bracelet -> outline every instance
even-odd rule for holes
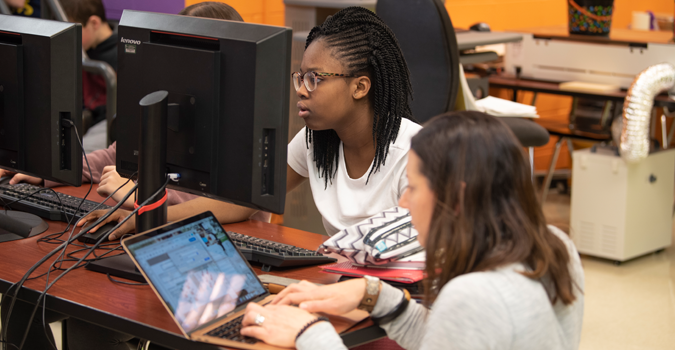
[[[295,338],[296,343],[297,341],[297,339],[310,327],[316,323],[323,321],[329,321],[328,318],[323,316],[320,316],[306,324],[298,333]]]
[[[409,304],[410,296],[409,292],[405,289],[403,289],[403,298],[395,308],[390,313],[380,317],[371,317],[371,319],[374,323],[378,325],[382,325],[388,323],[392,321],[402,314],[407,308],[408,304]]]
[[[358,309],[367,311],[369,314],[373,310],[377,302],[382,287],[379,278],[366,275],[365,274],[364,278],[366,282],[366,286],[364,295],[358,307]]]

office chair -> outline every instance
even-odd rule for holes
[[[11,11],[8,6],[5,2],[4,0],[0,0],[0,14],[6,15],[10,15],[12,14]]]
[[[414,92],[413,100],[411,104],[413,115],[419,122],[424,122],[432,117],[449,111],[454,110],[459,84],[459,55],[455,33],[452,23],[441,0],[379,0],[376,6],[376,13],[390,28],[395,34],[407,63]]]
[[[377,0],[376,13],[393,31],[398,41],[409,68],[414,93],[411,108],[414,117],[422,123],[437,115],[455,110],[471,109],[472,101],[465,101],[464,96],[470,96],[470,93],[464,94],[461,86],[466,83],[461,66],[455,30],[442,0]],[[547,144],[549,140],[548,132],[544,128],[529,120],[518,118],[501,118],[509,126],[523,146],[529,148],[529,156],[533,175],[533,148]]]

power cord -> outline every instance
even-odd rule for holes
[[[75,264],[67,269],[53,280],[45,289],[39,297],[31,315],[28,324],[32,323],[34,317],[38,307],[43,300],[47,292],[55,283],[78,265],[99,245],[107,238],[109,234],[117,229],[127,221],[141,209],[145,206],[163,191],[168,183],[170,177],[167,177],[163,186],[162,186],[146,200],[121,221],[116,224],[109,232],[101,237],[93,247]],[[29,332],[28,328],[24,334],[22,341],[19,346],[19,350],[22,349]],[[115,209],[126,200],[126,198],[118,204]],[[101,221],[100,219],[96,221]]]
[[[10,286],[7,291],[0,300],[0,305],[4,299],[4,298],[9,296],[12,300],[9,306],[5,324],[8,324],[14,305],[17,299],[18,292],[31,274],[39,267],[51,257],[60,251],[64,247],[74,241],[82,235],[88,232],[88,231],[83,230],[74,236],[69,236],[69,239],[64,242],[42,258],[27,271],[19,282],[17,282]],[[90,227],[95,227],[104,221],[122,205],[133,193],[137,189],[137,184],[125,195],[125,197],[105,214],[93,223]],[[3,327],[1,334],[3,340],[7,340],[7,327]],[[105,201],[112,197],[116,193],[114,192],[103,201]],[[10,296],[11,292],[15,293]],[[73,226],[73,233],[75,229]]]
[[[46,255],[29,269],[20,281],[13,284],[2,297],[0,303],[5,300],[3,299],[8,296],[14,287],[14,295],[11,296],[12,300],[9,306],[5,324],[8,324],[15,303],[17,299],[18,291],[33,272],[47,260],[55,254],[59,252],[61,248],[67,245],[78,238],[80,236],[86,233],[87,231],[82,230],[76,236],[69,238],[69,240],[65,241],[59,246]],[[121,206],[124,201],[135,191],[136,185],[134,188],[126,194],[125,198],[108,212],[96,221],[91,227],[95,227],[106,219]],[[7,326],[1,330],[2,339],[6,339]],[[75,227],[73,227],[74,232]]]
[[[79,237],[88,232],[83,230],[78,233],[77,235],[73,236],[73,233],[76,227],[74,225],[67,241],[66,239],[61,245],[45,256],[28,270],[20,281],[12,285],[2,297],[2,302],[6,296],[10,296],[13,299],[9,306],[5,325],[7,323],[11,315],[18,292],[30,275],[48,259]],[[116,205],[107,213],[97,220],[91,227],[95,227],[106,219],[122,205],[136,189],[137,185],[135,185],[125,196],[123,200]],[[3,340],[7,339],[7,327],[5,327],[0,334]],[[126,184],[126,183],[117,189],[104,200],[104,202],[109,199]],[[10,295],[14,287],[14,295]],[[95,208],[87,214],[87,215],[95,210]],[[49,269],[53,268],[54,264]],[[40,275],[44,276],[45,274]]]

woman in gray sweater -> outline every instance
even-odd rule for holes
[[[547,226],[532,184],[528,165],[518,141],[500,120],[479,112],[456,112],[434,118],[413,138],[407,168],[409,185],[399,204],[409,209],[421,243],[427,250],[424,304],[408,302],[410,295],[370,277],[319,287],[307,282],[291,285],[278,295],[272,304],[264,307],[250,303],[243,321],[242,334],[255,337],[271,344],[301,349],[346,349],[330,324],[312,313],[343,314],[357,308],[367,310],[388,335],[406,349],[578,349],[583,313],[583,273],[577,250],[567,235],[553,226]]]

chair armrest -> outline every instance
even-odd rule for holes
[[[522,118],[511,117],[498,118],[505,123],[512,131],[520,142],[523,147],[538,147],[546,145],[549,140],[549,134],[547,130],[533,121]]]
[[[11,15],[11,12],[8,6],[5,2],[4,0],[0,0],[0,14],[9,15]]]
[[[461,64],[471,64],[487,62],[493,61],[498,59],[499,57],[497,53],[493,51],[485,51],[487,52],[465,53],[460,53],[459,60]]]
[[[107,63],[103,61],[93,60],[88,57],[83,50],[82,61],[82,67],[85,71],[103,76],[106,86],[106,122],[107,128],[106,143],[109,147],[111,143],[110,134],[111,123],[116,113],[116,91],[117,83],[116,74],[112,67]]]

